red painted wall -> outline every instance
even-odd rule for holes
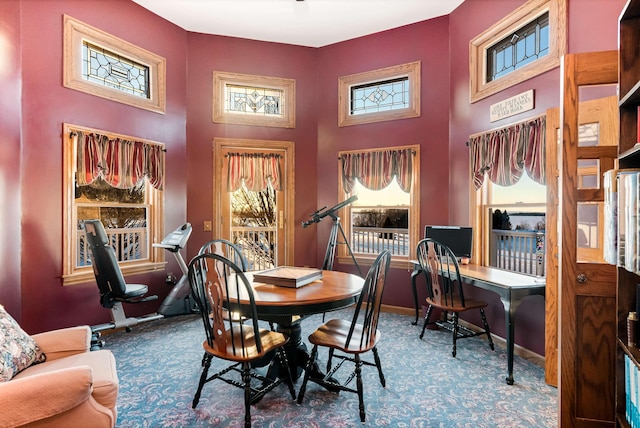
[[[94,324],[109,321],[109,312],[101,307],[95,282],[64,287],[61,280],[62,264],[62,161],[63,157],[62,128],[65,122],[167,143],[165,228],[169,231],[182,223],[186,217],[185,136],[186,112],[186,32],[127,0],[82,2],[46,0],[21,1],[22,59],[22,144],[20,156],[22,171],[20,186],[22,198],[22,256],[17,247],[13,256],[21,259],[21,319],[23,327],[31,332],[83,323]],[[167,114],[157,114],[62,87],[63,13],[164,57],[167,61]],[[151,274],[128,277],[127,281],[148,283],[151,291],[162,296],[168,292],[164,279],[164,271]],[[135,315],[155,311],[157,304],[153,302],[127,307],[127,315]],[[173,256],[166,259],[174,265]],[[173,270],[178,271],[177,263]]]
[[[318,173],[316,163],[317,142],[316,131],[317,50],[312,48],[195,33],[188,33],[188,79],[187,130],[188,152],[187,168],[188,174],[188,219],[195,227],[189,242],[188,253],[191,257],[196,254],[202,244],[214,238],[211,232],[204,232],[203,221],[213,220],[213,215],[219,213],[213,205],[214,178],[213,163],[213,138],[233,138],[287,141],[295,142],[295,218],[286,220],[295,224],[295,265],[313,265],[315,258],[315,234],[310,230],[301,228],[301,222],[316,209],[316,186]],[[296,79],[296,127],[291,129],[284,128],[213,123],[212,117],[213,71],[216,71]]]
[[[421,146],[420,166],[421,170],[421,216],[420,223],[447,224],[449,215],[448,161],[449,71],[449,47],[448,42],[449,20],[447,16],[324,47],[319,50],[318,63],[318,170],[322,172],[322,178],[318,183],[318,206],[333,206],[338,200],[338,151],[347,150],[417,144]],[[338,128],[338,77],[401,64],[421,60],[421,117]],[[410,289],[410,272],[406,269],[392,269],[384,297],[384,304],[407,307],[414,307]],[[318,264],[321,266],[331,227],[331,221],[318,223]],[[338,268],[355,272],[353,266],[346,265]],[[368,266],[361,266],[364,274]]]
[[[304,229],[299,226],[318,207],[337,202],[338,150],[413,144],[421,144],[421,223],[469,224],[468,150],[465,144],[470,134],[497,126],[488,122],[488,106],[532,87],[536,92],[534,115],[559,104],[559,70],[553,70],[474,104],[469,104],[468,41],[522,4],[525,0],[467,0],[448,17],[443,17],[316,49],[186,32],[128,0],[63,1],[59,0],[14,0],[0,2],[0,49],[7,49],[3,40],[8,40],[8,54],[2,52],[0,66],[0,199],[0,269],[0,299],[30,332],[82,323],[93,324],[108,321],[108,312],[100,307],[94,282],[64,288],[61,284],[62,246],[62,122],[68,122],[167,143],[166,232],[189,220],[195,226],[186,257],[192,256],[211,235],[203,231],[203,221],[212,220],[213,206],[212,142],[215,137],[251,138],[294,141],[296,146],[296,196],[295,219],[296,264],[321,264],[328,237],[330,221]],[[62,17],[65,13],[167,58],[167,114],[159,115],[68,89],[62,87]],[[341,76],[417,60],[422,62],[422,115],[418,118],[339,128],[337,124],[337,80]],[[296,79],[297,128],[293,129],[213,124],[212,119],[212,70],[292,78]],[[616,49],[617,18],[625,0],[569,0],[569,52]],[[544,333],[544,302],[532,297],[518,311],[517,343],[542,354]],[[393,269],[384,299],[386,304],[411,307],[409,270]],[[127,280],[148,283],[161,298],[167,293],[163,271],[153,274],[133,276]],[[492,301],[489,316],[494,332],[504,335],[502,307],[496,297],[488,293],[482,296]],[[126,313],[141,314],[155,310],[159,303],[128,307]],[[170,255],[168,271],[180,271]]]
[[[451,108],[450,112],[449,179],[451,197],[449,203],[451,224],[467,222],[469,217],[469,173],[468,148],[465,144],[471,134],[517,122],[544,113],[548,108],[559,107],[560,99],[559,67],[473,104],[469,104],[469,64],[467,52],[470,40],[526,2],[525,0],[465,0],[465,2],[450,14],[450,50],[461,54],[451,56],[450,83]],[[617,49],[617,22],[625,0],[568,0],[568,53],[574,53]],[[544,356],[544,299],[537,297],[530,297],[524,300],[517,313],[516,343]],[[535,109],[495,123],[489,122],[489,106],[530,89],[535,89]],[[501,304],[495,294],[475,289],[471,292],[491,302],[486,312],[493,332],[505,338],[505,328]]]
[[[0,273],[0,304],[4,305],[8,311],[17,317],[21,317],[20,262],[21,235],[20,224],[20,170],[21,95],[21,69],[20,6],[19,2],[0,2],[0,226]]]

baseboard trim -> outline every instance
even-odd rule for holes
[[[514,348],[514,354],[531,362],[542,368],[545,368],[545,357],[534,352],[515,343]],[[391,313],[402,315],[415,316],[415,309],[408,308],[389,305],[381,305],[381,311]],[[506,339],[491,333],[494,344],[506,350]],[[472,330],[477,331],[481,330],[478,326],[469,323],[463,320],[460,320],[460,324]]]

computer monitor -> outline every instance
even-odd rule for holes
[[[471,258],[472,252],[472,247],[473,231],[472,227],[450,226],[443,226],[427,225],[425,228],[425,238],[430,238],[447,246],[451,249],[458,259],[465,258]]]

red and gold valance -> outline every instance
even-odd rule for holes
[[[82,186],[89,185],[100,178],[113,187],[121,189],[127,189],[139,186],[145,177],[149,180],[150,184],[159,190],[163,188],[165,154],[162,145],[115,138],[96,133],[86,133],[79,131],[75,131],[77,151],[77,185]]]
[[[381,190],[388,186],[396,176],[400,188],[405,192],[409,192],[411,188],[412,166],[413,149],[408,149],[392,150],[369,151],[345,153],[340,156],[342,163],[342,172],[343,188],[346,193],[350,193],[353,189],[357,180],[365,187],[371,190]]]
[[[476,189],[482,186],[486,174],[491,182],[503,186],[509,186],[518,182],[525,170],[530,178],[540,184],[545,184],[545,161],[546,117],[542,116],[533,119],[496,130],[474,135],[470,139],[472,175]]]

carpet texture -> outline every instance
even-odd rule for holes
[[[379,326],[382,336],[379,350],[387,385],[382,388],[375,367],[363,366],[366,419],[364,426],[379,427],[443,427],[495,428],[500,427],[537,428],[557,426],[557,390],[544,382],[544,369],[518,356],[514,360],[515,385],[510,386],[505,383],[507,362],[505,350],[497,346],[495,351],[490,350],[484,337],[459,340],[457,358],[451,357],[451,333],[443,330],[426,330],[423,340],[419,340],[420,327],[411,325],[412,317],[381,312]],[[160,427],[243,427],[243,391],[220,381],[205,384],[199,406],[194,410],[190,406],[198,384],[201,368],[203,333],[201,319],[193,314],[140,324],[131,332],[119,332],[105,336],[106,346],[115,354],[120,382],[117,426],[121,428]],[[354,427],[363,426],[359,419],[357,395],[343,392],[337,395],[309,382],[302,406],[292,401],[285,385],[281,385],[251,408],[253,427]],[[304,320],[302,326],[304,338],[322,323],[322,314]],[[350,319],[350,310],[328,313],[326,317]],[[225,366],[223,362],[214,358],[210,374]],[[318,357],[322,368],[326,362],[326,352],[322,348]],[[300,378],[296,385],[296,392],[301,384]]]

